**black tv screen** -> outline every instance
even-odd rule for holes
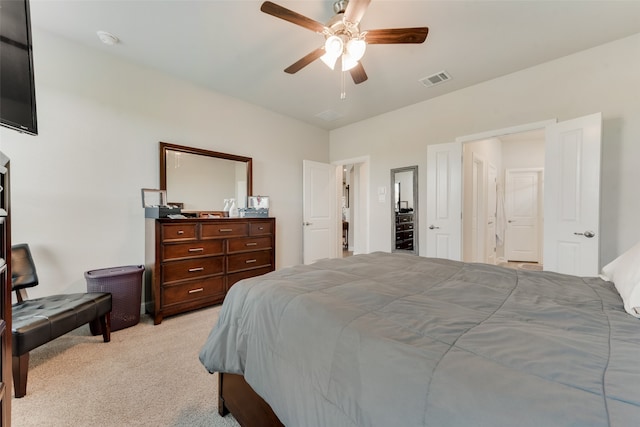
[[[26,133],[37,135],[37,126],[32,48],[29,0],[0,0],[0,124],[7,127]]]

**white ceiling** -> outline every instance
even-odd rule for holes
[[[348,74],[346,82],[346,100],[340,101],[341,72],[329,70],[319,59],[293,76],[282,70],[323,43],[323,36],[259,11],[261,0],[31,0],[32,26],[150,67],[155,68],[214,90],[326,129],[333,129],[523,69],[640,32],[640,0],[489,1],[483,0],[410,1],[398,0],[373,0],[361,22],[361,30],[384,28],[427,26],[430,30],[426,42],[419,45],[371,45],[362,61],[369,79],[356,87]],[[277,4],[324,23],[333,16],[332,0],[274,0]],[[453,77],[449,82],[428,88],[417,80],[444,70]],[[96,35],[96,30],[105,30],[119,37],[120,43],[113,46],[103,45]],[[340,117],[329,122],[316,116],[328,111]]]

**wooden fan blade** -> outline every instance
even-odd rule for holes
[[[269,1],[265,1],[261,6],[260,10],[265,13],[311,30],[317,32],[321,33],[325,30],[325,26],[321,23],[278,5]]]
[[[288,67],[284,70],[286,73],[293,74],[297,72],[314,61],[322,56],[325,52],[324,48],[321,47],[311,52],[293,64]]]
[[[409,43],[417,43],[415,44],[423,43],[426,39],[428,32],[428,27],[417,27],[415,28],[381,29],[366,31],[365,40],[369,44],[386,44]]]
[[[368,78],[363,66],[362,66],[361,62],[358,62],[358,63],[355,67],[350,70],[350,73],[352,77],[355,84],[359,84],[367,80]]]
[[[371,1],[372,0],[349,0],[349,1],[345,10],[344,17],[345,20],[355,24],[359,23],[364,15]]]

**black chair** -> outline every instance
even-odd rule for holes
[[[17,244],[12,247],[11,261],[12,279],[12,290],[16,292],[17,303],[12,305],[12,351],[14,392],[16,399],[26,395],[27,376],[30,351],[87,323],[99,324],[104,343],[110,341],[111,324],[110,317],[112,306],[112,297],[110,293],[79,293],[47,296],[30,300],[26,298],[26,288],[37,286],[39,282],[34,262],[28,244]]]

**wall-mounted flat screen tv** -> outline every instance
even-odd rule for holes
[[[37,135],[37,126],[32,45],[29,0],[0,0],[0,125],[8,127],[26,133]]]

